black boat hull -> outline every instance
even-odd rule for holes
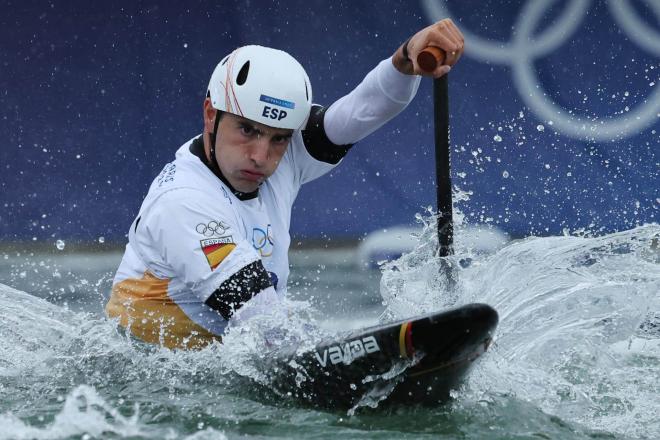
[[[301,352],[292,349],[279,351],[268,371],[271,386],[279,393],[316,407],[332,409],[350,409],[366,398],[377,401],[385,397],[385,404],[418,404],[431,405],[444,402],[450,398],[450,391],[458,388],[476,359],[488,349],[498,322],[498,315],[494,309],[484,304],[470,304],[454,309],[388,324],[357,330],[317,345],[314,349]]]

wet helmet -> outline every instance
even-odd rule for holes
[[[238,48],[220,62],[216,67],[211,77],[208,88],[208,94],[215,109],[241,116],[272,127],[297,130],[303,127],[309,116],[312,100],[312,91],[308,77],[303,67],[290,55],[283,51],[255,45],[251,45]]]

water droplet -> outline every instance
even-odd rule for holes
[[[503,178],[509,178],[510,175],[508,171],[504,170],[502,174]]]
[[[63,240],[59,239],[58,239],[55,244],[56,248],[61,251],[62,249],[63,251],[65,247],[65,243]]]
[[[101,236],[98,238],[98,242],[102,244],[105,243],[105,238],[102,236]]]
[[[550,165],[548,164],[546,164],[544,165],[545,169],[550,169]]]
[[[535,128],[540,132],[543,132],[545,128],[544,125],[540,124]]]
[[[351,382],[350,387],[352,390],[356,390],[357,388],[358,387],[354,384],[352,383]]]
[[[497,142],[501,142],[502,140],[501,136],[497,135],[496,134],[493,138],[494,141]]]

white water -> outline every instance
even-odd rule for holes
[[[649,225],[632,230],[595,238],[568,236],[527,239],[513,242],[489,256],[470,255],[470,250],[461,247],[460,230],[458,235],[456,256],[449,259],[454,268],[458,268],[460,259],[466,267],[459,270],[453,294],[444,293],[448,284],[441,275],[440,260],[432,257],[435,243],[434,222],[430,219],[415,251],[385,266],[382,287],[388,318],[410,316],[448,306],[476,302],[490,303],[499,312],[500,323],[495,336],[496,344],[478,365],[457,402],[488,402],[498,395],[513,396],[533,404],[547,413],[594,429],[635,437],[660,438],[660,281],[660,226]]]
[[[382,288],[389,320],[471,302],[485,302],[495,307],[501,316],[493,347],[481,358],[465,386],[457,392],[454,411],[483,405],[508,421],[517,417],[506,406],[520,400],[564,421],[613,434],[641,438],[660,438],[660,420],[660,263],[657,245],[660,226],[652,225],[596,238],[570,236],[527,239],[510,243],[492,254],[477,254],[461,244],[470,242],[457,231],[456,256],[449,259],[458,274],[452,294],[445,293],[446,281],[439,274],[442,261],[436,258],[433,219],[425,219],[428,224],[415,251],[384,267]],[[215,345],[198,352],[177,352],[141,345],[118,333],[114,324],[93,314],[74,312],[0,284],[0,394],[4,403],[0,412],[0,439],[98,438],[110,434],[120,437],[159,438],[224,438],[225,433],[204,424],[223,413],[224,426],[251,426],[282,419],[307,420],[310,429],[330,423],[326,416],[256,403],[253,390],[241,377],[267,383],[258,368],[260,356],[277,341],[298,341],[303,347],[323,334],[316,328],[310,340],[308,321],[317,317],[307,304],[296,302],[251,325],[234,329],[221,348]],[[197,431],[180,428],[193,420]],[[379,397],[364,400],[369,407],[378,403]],[[286,323],[277,333],[271,331],[283,319]],[[176,413],[168,420],[167,409]]]

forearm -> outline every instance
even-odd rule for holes
[[[392,59],[388,58],[380,63],[374,68],[354,90],[331,105],[326,112],[324,120],[324,127],[329,139],[337,145],[352,144],[362,139],[379,128],[403,110],[411,101],[415,95],[420,82],[420,76],[406,75],[400,72],[394,67]]]

